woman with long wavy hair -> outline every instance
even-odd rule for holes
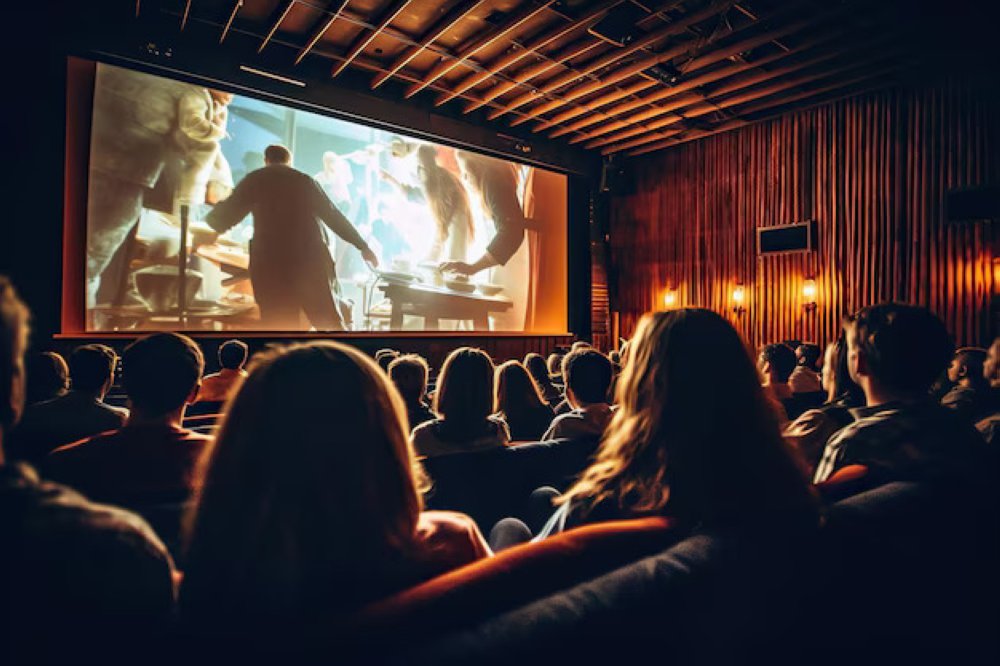
[[[205,622],[239,624],[273,620],[291,620],[350,612],[364,604],[491,553],[471,518],[452,512],[424,511],[421,493],[427,481],[407,439],[408,425],[401,397],[377,365],[359,351],[335,342],[317,342],[272,350],[257,356],[238,394],[231,400],[214,446],[201,469],[202,487],[189,532],[189,547],[180,599],[182,616],[198,628]]]
[[[535,383],[523,365],[519,361],[511,360],[500,365],[496,371],[495,390],[497,415],[507,423],[512,441],[526,441],[539,439],[549,427],[555,415],[552,409],[543,399]]]
[[[541,536],[583,523],[655,514],[670,515],[689,527],[750,522],[815,525],[818,517],[814,494],[797,459],[781,437],[777,416],[765,397],[756,370],[742,339],[732,326],[719,315],[706,309],[688,308],[645,315],[638,325],[617,389],[617,409],[592,464],[557,502],[560,506],[543,529]]]

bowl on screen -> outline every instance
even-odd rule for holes
[[[490,284],[479,284],[478,288],[481,293],[487,296],[494,296],[500,293],[503,289],[503,285]]]

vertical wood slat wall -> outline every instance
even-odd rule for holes
[[[676,289],[678,306],[697,305],[725,313],[752,345],[793,338],[824,343],[837,335],[842,315],[887,299],[923,304],[943,318],[959,344],[988,344],[991,333],[990,300],[1000,275],[995,278],[990,223],[946,223],[943,207],[948,189],[1000,183],[1000,112],[996,99],[956,85],[918,91],[890,90],[847,99],[679,146],[635,162],[633,192],[616,198],[611,207],[612,266],[619,286],[610,306],[619,313],[622,335],[629,336],[642,312],[663,308],[665,290]],[[810,220],[818,221],[819,251],[768,257],[757,257],[755,228]],[[803,308],[802,281],[812,276],[817,282],[817,309],[811,313]],[[736,283],[745,284],[746,313],[734,315],[731,294]]]

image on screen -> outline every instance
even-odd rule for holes
[[[86,329],[92,331],[179,329],[214,331],[449,331],[564,332],[566,328],[566,177],[551,171],[425,141],[399,133],[116,66],[96,64],[90,136],[85,275]]]

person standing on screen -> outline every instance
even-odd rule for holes
[[[484,216],[492,220],[495,232],[482,256],[471,264],[463,261],[449,261],[442,264],[440,269],[470,276],[492,267],[491,281],[503,286],[506,294],[513,302],[513,307],[505,313],[494,316],[494,330],[522,330],[524,326],[529,284],[529,259],[526,238],[526,219],[517,194],[517,174],[513,164],[500,160],[480,156],[464,151],[456,151],[456,157],[463,179],[468,186],[473,199],[481,204]]]
[[[311,325],[318,330],[342,330],[345,323],[333,295],[335,266],[322,237],[320,221],[336,234],[357,248],[368,263],[376,266],[379,260],[355,228],[334,205],[313,178],[291,167],[292,155],[286,147],[272,144],[265,149],[265,166],[248,174],[236,187],[228,198],[216,205],[204,220],[217,232],[222,233],[238,224],[249,214],[253,215],[254,236],[250,243],[250,275],[255,299],[260,309],[262,326],[269,329],[294,330],[300,328],[300,314],[304,312]]]
[[[421,145],[417,150],[417,178],[421,186],[416,187],[402,183],[386,171],[380,172],[383,179],[401,190],[408,199],[428,206],[436,226],[434,240],[428,258],[432,262],[446,261],[453,262],[464,262],[467,258],[468,248],[474,236],[473,220],[467,193],[458,177],[437,163],[437,150],[431,145]]]

